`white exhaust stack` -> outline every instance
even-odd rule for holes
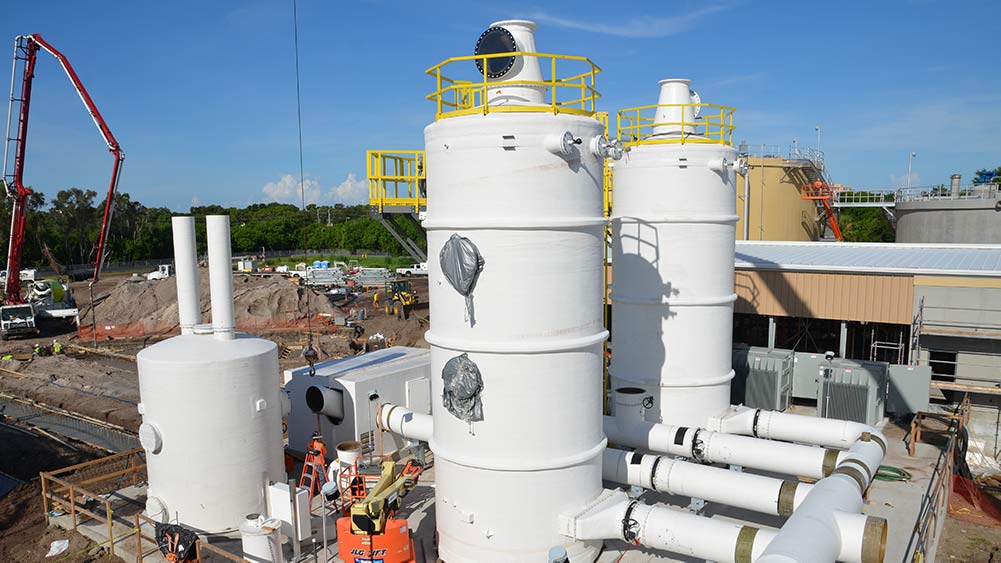
[[[174,216],[172,220],[175,271],[178,303],[179,324],[182,334],[193,334],[195,326],[201,322],[199,289],[200,285],[195,237],[195,230],[194,217],[188,216]]]
[[[697,115],[694,107],[658,107],[655,116],[655,122],[668,124],[652,127],[655,135],[684,133],[689,134],[694,133],[694,126]],[[693,98],[689,79],[667,79],[659,81],[661,88],[658,101],[658,105],[690,104],[697,103]],[[680,124],[684,122],[684,127]]]
[[[211,299],[211,306],[213,333],[218,340],[233,340],[235,333],[235,326],[232,279],[232,260],[230,242],[230,219],[228,215],[212,215],[206,217]]]
[[[506,20],[493,23],[481,37],[476,50],[476,54],[488,54],[502,52],[505,50],[492,48],[500,44],[506,47],[512,37],[514,41],[513,52],[537,52],[533,33],[537,27],[537,23],[527,20]],[[546,87],[529,85],[511,86],[499,85],[495,88],[491,88],[488,93],[489,103],[498,105],[513,104],[521,105],[546,103]],[[537,57],[517,56],[510,67],[502,72],[492,74],[488,79],[491,83],[500,83],[512,81],[528,81],[539,82],[543,80],[540,64]],[[494,28],[501,28],[511,35],[505,37],[501,34],[489,35]],[[503,59],[488,59],[488,69],[500,64]]]

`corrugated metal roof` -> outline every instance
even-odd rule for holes
[[[737,241],[735,263],[737,269],[809,271],[962,276],[1001,277],[1001,245],[894,244],[890,243],[787,242],[768,241]]]

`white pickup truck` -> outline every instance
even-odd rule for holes
[[[422,263],[413,264],[407,267],[400,268],[396,269],[396,274],[407,277],[414,276],[424,276],[428,275],[427,262],[420,262]]]

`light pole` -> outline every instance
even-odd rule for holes
[[[817,151],[820,152],[821,148],[821,126],[816,124],[815,129],[817,133]]]
[[[906,187],[909,188],[911,187],[911,177],[912,163],[912,159],[917,156],[916,152],[912,151],[909,155],[908,162],[908,169],[906,181]]]

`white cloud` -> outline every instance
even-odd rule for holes
[[[342,203],[346,205],[355,205],[364,203],[368,201],[368,185],[364,179],[359,180],[355,173],[349,173],[344,181],[327,189],[322,188],[319,180],[306,177],[301,187],[296,176],[289,174],[284,175],[277,181],[269,182],[263,186],[262,191],[271,201],[294,204],[298,205],[302,203],[302,194],[304,190],[306,204],[330,205],[336,203]]]
[[[302,202],[303,196],[302,192],[305,193],[306,204],[315,203],[319,203],[323,195],[317,180],[310,178],[305,178],[301,186],[297,178],[289,173],[280,178],[277,182],[268,182],[261,190],[273,201],[287,203],[294,203],[298,204]]]
[[[347,205],[354,205],[364,203],[368,201],[368,183],[364,180],[357,180],[355,173],[349,173],[344,181],[332,189],[332,195],[335,202]]]
[[[646,38],[665,37],[691,30],[699,19],[723,10],[727,7],[723,5],[710,5],[694,11],[676,16],[663,18],[645,17],[617,23],[591,22],[564,18],[551,15],[545,12],[539,11],[530,16],[534,20],[558,27],[615,36],[634,38]]]

